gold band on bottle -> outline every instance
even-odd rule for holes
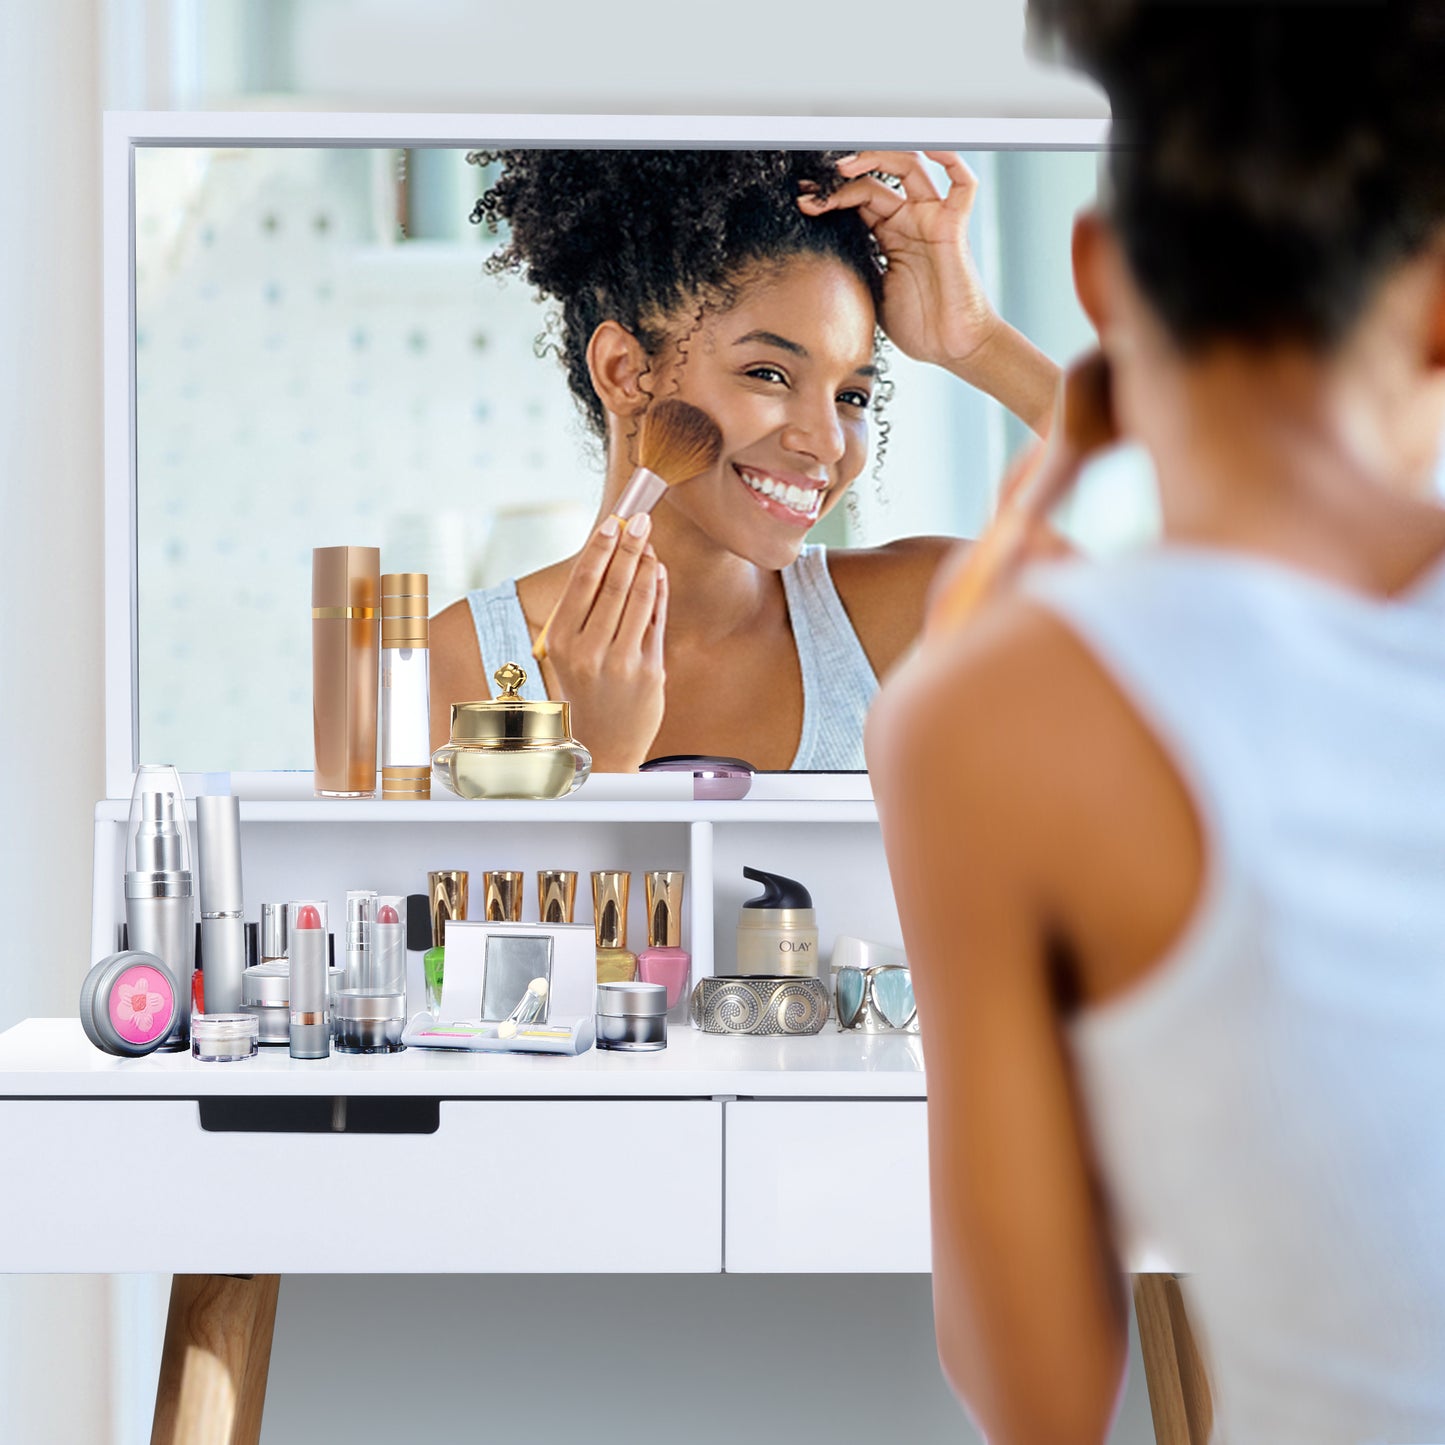
[[[385,800],[428,800],[430,796],[430,767],[389,766],[382,769],[382,793]]]
[[[327,607],[312,607],[312,616],[314,620],[335,620],[339,619],[352,620],[371,620],[377,617],[377,609],[373,607],[351,607],[329,606]]]
[[[381,592],[382,648],[429,648],[429,581],[426,573],[394,573],[381,576]]]

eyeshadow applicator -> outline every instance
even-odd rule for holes
[[[653,404],[641,418],[639,438],[640,464],[617,499],[610,515],[621,523],[636,515],[650,511],[670,487],[700,474],[715,465],[722,451],[721,430],[707,413],[690,404],[671,397]],[[547,657],[547,638],[558,607],[554,605],[533,647],[533,657],[540,662]]]

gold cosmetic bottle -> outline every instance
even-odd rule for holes
[[[596,950],[597,982],[631,982],[635,977],[637,962],[635,954],[626,949],[627,913],[631,874],[626,871],[600,870],[592,872]]]
[[[313,708],[315,759],[314,790],[321,797],[368,797],[376,795],[378,688],[380,624],[380,548],[340,546],[313,549]]]
[[[538,919],[543,923],[573,924],[577,876],[577,872],[569,870],[540,870],[538,874]]]
[[[484,891],[484,919],[489,922],[521,922],[522,909],[524,873],[510,870],[490,870],[483,873]]]

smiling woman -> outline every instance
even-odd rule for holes
[[[907,355],[941,365],[995,397],[1036,430],[1045,426],[1056,378],[1054,365],[990,310],[968,253],[967,227],[976,181],[958,156],[938,154],[951,179],[946,195],[936,190],[920,155],[908,153],[535,150],[501,152],[502,175],[479,200],[474,219],[510,225],[510,242],[490,264],[518,271],[561,308],[557,347],[575,398],[607,449],[597,527],[577,555],[469,596],[440,613],[433,626],[433,744],[445,741],[449,703],[490,695],[489,674],[504,662],[527,659],[545,620],[554,614],[538,689],[573,703],[574,729],[601,771],[632,771],[650,754],[695,753],[742,756],[761,768],[863,768],[862,721],[878,682],[917,635],[927,590],[954,538],[911,537],[871,550],[828,552],[803,540],[809,528],[838,505],[868,461],[870,415],[879,407],[879,328]],[[652,401],[673,396],[707,411],[722,431],[721,457],[713,468],[671,487],[653,514],[617,525],[612,507],[635,467],[639,423]]]

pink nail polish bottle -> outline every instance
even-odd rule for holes
[[[655,870],[647,872],[645,883],[647,910],[648,948],[638,955],[638,977],[640,981],[665,985],[669,1013],[687,1005],[691,963],[690,955],[679,946],[681,934],[681,909],[685,874],[674,870]]]

